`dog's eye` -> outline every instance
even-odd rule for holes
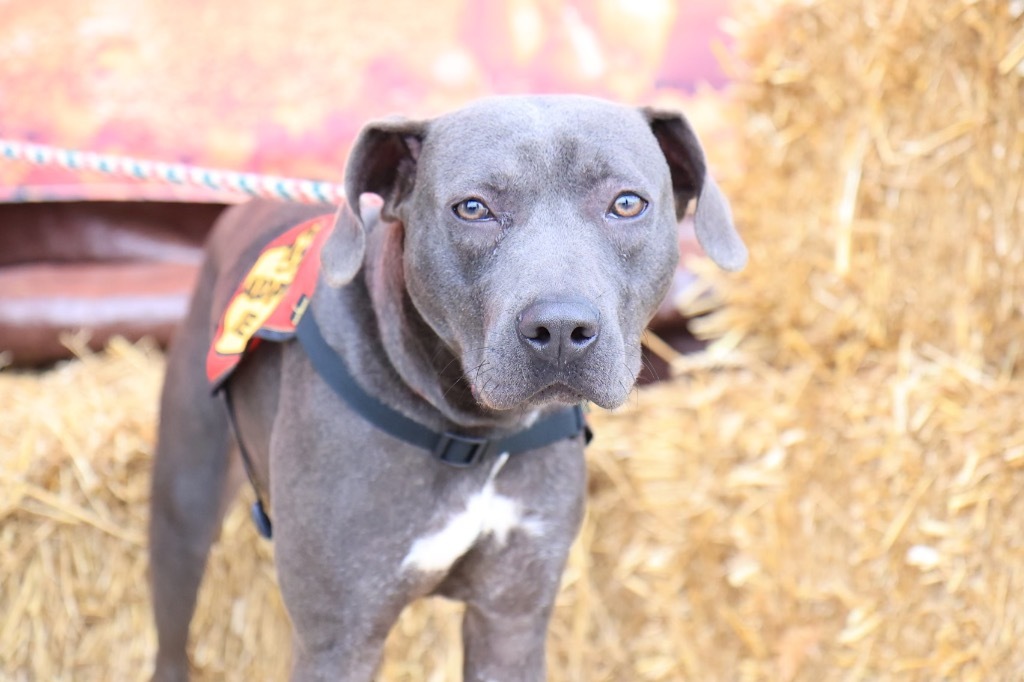
[[[631,218],[636,217],[643,213],[648,206],[648,202],[636,194],[629,192],[624,192],[616,197],[608,211],[609,216],[621,218]]]
[[[477,199],[467,199],[460,202],[452,207],[453,212],[460,218],[467,221],[482,221],[494,219],[489,208],[481,201]]]

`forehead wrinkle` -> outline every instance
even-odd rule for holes
[[[469,168],[470,172],[461,173],[453,178],[452,186],[457,188],[455,194],[478,193],[488,196],[503,196],[513,194],[524,185],[524,174],[506,170],[497,170],[490,172],[471,172],[475,170]]]
[[[644,183],[643,175],[636,166],[634,160],[614,147],[609,150],[604,146],[584,139],[579,135],[572,132],[563,131],[551,140],[552,148],[550,171],[576,189],[588,189],[603,185],[614,184],[636,188]]]
[[[479,183],[481,187],[497,194],[507,193],[512,188],[519,184],[520,174],[506,171],[499,171],[489,174],[483,181]]]
[[[574,188],[584,190],[611,184],[631,186],[637,184],[637,180],[630,178],[632,168],[622,168],[621,164],[617,166],[599,154],[594,154],[584,160],[578,157],[571,162],[567,159],[555,168],[555,172]]]

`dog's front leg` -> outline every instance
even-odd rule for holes
[[[371,682],[380,662],[386,637],[403,609],[412,598],[397,571],[397,560],[392,568],[372,553],[373,539],[362,536],[359,529],[366,528],[365,519],[340,515],[320,518],[321,524],[338,526],[318,529],[314,536],[293,525],[296,517],[279,514],[275,523],[275,557],[282,594],[293,625],[293,682]],[[307,519],[299,522],[308,529]]]
[[[493,610],[468,602],[463,620],[464,660],[464,682],[540,682],[545,679],[545,641],[552,608],[548,605],[531,612],[512,613]]]
[[[467,603],[463,621],[464,677],[465,682],[541,682],[546,678],[545,650],[548,627],[566,560],[582,519],[585,484],[585,465],[579,445],[567,442],[542,453],[528,455],[509,463],[498,482],[497,493],[517,503],[519,525],[506,537],[496,534],[487,537],[463,558],[439,589],[440,593]]]
[[[379,665],[386,637],[405,606],[416,596],[416,586],[405,581],[399,569],[402,548],[393,540],[396,533],[386,508],[381,507],[380,500],[393,499],[390,489],[381,491],[361,480],[354,482],[339,481],[325,462],[324,466],[279,468],[274,485],[287,484],[292,489],[284,493],[279,486],[275,500],[275,558],[282,595],[293,625],[293,682],[371,682]],[[318,455],[302,450],[291,459],[315,459]]]
[[[493,543],[466,557],[464,564],[453,579],[462,583],[460,587],[448,592],[466,601],[466,608],[463,620],[464,682],[542,682],[545,678],[545,646],[548,627],[573,532],[567,528],[560,535],[533,538],[521,534],[511,539],[504,551],[496,551]]]

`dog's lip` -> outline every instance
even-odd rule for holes
[[[560,381],[549,381],[529,392],[524,392],[514,396],[495,394],[488,392],[480,392],[474,388],[473,392],[478,402],[483,405],[495,409],[507,410],[514,409],[525,409],[554,404],[573,405],[594,400],[587,393],[567,383]]]
[[[536,390],[521,401],[525,404],[531,404],[553,402],[557,401],[569,404],[577,404],[586,401],[588,398],[580,391],[574,387],[562,381],[552,381]]]

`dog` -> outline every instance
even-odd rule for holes
[[[254,515],[273,535],[280,588],[293,626],[293,680],[370,681],[378,668],[385,637],[405,606],[421,596],[440,595],[464,602],[464,679],[510,682],[544,680],[546,631],[567,555],[582,520],[586,479],[581,402],[612,409],[628,399],[641,365],[640,335],[668,289],[678,258],[678,222],[694,199],[697,240],[714,263],[730,271],[743,267],[748,255],[692,128],[681,114],[566,95],[487,98],[431,120],[388,119],[367,125],[357,137],[345,167],[345,204],[335,208],[255,202],[228,209],[213,228],[190,311],[169,348],[152,485],[150,565],[158,645],[154,680],[188,679],[187,637],[206,558],[246,465],[259,499]],[[298,331],[252,331],[267,314],[251,307],[291,289],[273,276],[312,242],[314,287],[285,306]],[[211,391],[210,362],[228,356],[231,367],[219,386],[231,396],[227,404]],[[293,244],[267,248],[296,224],[313,225]],[[240,335],[224,357],[211,350],[236,331]],[[437,435],[436,447],[408,436],[416,431]],[[257,286],[252,274],[266,265],[273,272]],[[254,297],[239,309],[238,297],[246,285]]]

